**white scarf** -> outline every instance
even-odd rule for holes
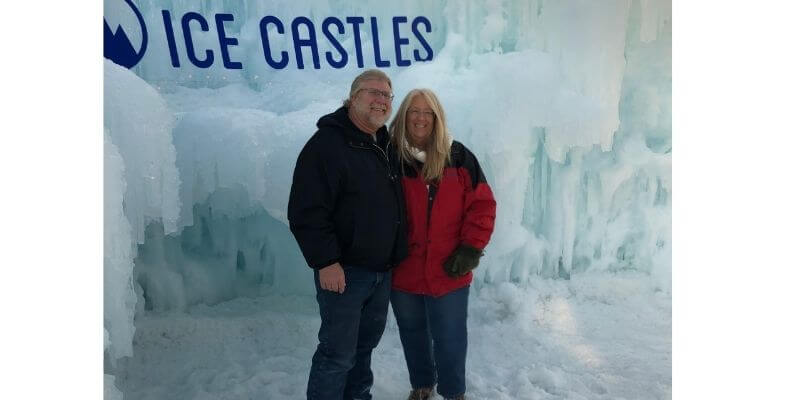
[[[419,161],[423,163],[425,162],[426,158],[426,152],[417,148],[407,141],[406,144],[408,147],[409,151],[414,158]],[[453,139],[451,136],[448,136],[448,140],[450,145],[452,145]]]
[[[417,148],[412,145],[409,145],[409,150],[412,156],[417,160],[423,163],[425,162],[426,158],[426,152]]]

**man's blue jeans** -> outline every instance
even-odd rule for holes
[[[467,349],[467,313],[469,285],[437,298],[431,296],[412,294],[392,289],[391,298],[392,308],[398,324],[400,337],[402,343],[412,388],[433,387],[438,382],[437,392],[446,398],[455,397],[465,393],[465,368]]]
[[[370,392],[373,381],[373,375],[371,369],[371,352],[378,344],[385,329],[391,285],[391,272],[375,272],[359,267],[344,266],[346,289],[341,294],[321,289],[318,271],[314,274],[321,319],[321,324],[318,336],[319,344],[313,357],[307,390],[307,399],[312,400],[372,400]]]

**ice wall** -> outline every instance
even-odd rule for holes
[[[134,280],[134,259],[137,245],[145,242],[145,226],[154,222],[166,228],[168,233],[175,232],[179,208],[178,195],[179,182],[175,161],[175,151],[171,138],[174,119],[162,97],[149,84],[126,69],[105,59],[104,71],[104,320],[106,362],[113,367],[118,358],[131,355],[134,329],[133,319],[137,302]]]
[[[104,282],[104,327],[105,349],[110,363],[115,363],[118,358],[132,355],[131,343],[133,338],[133,321],[136,299],[133,287],[133,251],[131,226],[123,212],[123,198],[126,188],[126,183],[123,176],[124,164],[117,148],[111,141],[106,130],[104,137]]]
[[[151,221],[162,221],[168,233],[175,232],[180,205],[178,201],[179,182],[177,169],[175,165],[175,150],[172,144],[172,131],[175,119],[161,95],[150,85],[129,71],[106,60],[104,80],[104,126],[111,140],[118,149],[124,164],[124,178],[127,183],[125,195],[125,213],[132,226],[133,238],[136,243],[142,243],[145,226]]]
[[[286,226],[285,212],[294,160],[321,116],[337,108],[347,93],[353,77],[362,70],[351,61],[345,68],[310,68],[311,54],[305,51],[306,69],[297,69],[289,35],[271,34],[273,51],[288,50],[291,55],[287,69],[271,69],[265,62],[258,24],[262,16],[275,15],[286,24],[299,15],[310,18],[318,28],[327,16],[375,16],[380,22],[380,52],[392,56],[392,16],[426,16],[434,29],[426,36],[436,57],[430,62],[387,68],[399,101],[411,87],[430,87],[441,96],[454,137],[468,145],[480,159],[498,201],[497,229],[476,277],[476,287],[510,281],[523,283],[535,277],[566,278],[586,270],[612,271],[632,268],[652,275],[655,289],[671,291],[671,2],[662,0],[482,1],[339,2],[291,1],[162,2],[135,1],[147,22],[149,41],[146,57],[131,71],[106,63],[106,82],[107,173],[117,167],[121,185],[106,182],[106,193],[124,193],[124,214],[130,225],[130,253],[114,252],[116,259],[105,264],[123,270],[135,263],[135,286],[142,292],[136,307],[158,310],[182,310],[189,304],[214,302],[267,289],[306,293],[313,291],[310,275]],[[241,70],[225,69],[219,59],[207,70],[187,62],[183,40],[176,40],[182,67],[172,68],[161,16],[166,8],[175,23],[188,10],[204,15],[212,24],[214,13],[231,13],[235,18],[225,29],[240,42],[230,49],[231,58],[244,64]],[[191,32],[196,49],[208,49],[220,58],[220,47],[214,27],[204,33],[194,24]],[[134,18],[121,1],[105,0],[107,21],[126,25]],[[127,242],[124,223],[107,218],[106,244]],[[128,308],[106,309],[107,319],[129,321],[133,314],[122,293],[113,301]],[[365,67],[373,67],[371,31],[361,30]],[[349,31],[342,35],[342,43],[352,57],[356,40]],[[318,32],[321,53],[332,49]],[[128,34],[136,44],[142,35],[134,29]],[[118,274],[115,282],[128,282],[128,275]],[[113,344],[121,335],[108,328]]]
[[[291,172],[288,166],[293,165],[298,149],[304,144],[304,136],[292,134],[302,129],[297,123],[299,112],[281,115],[253,108],[210,107],[184,113],[173,132],[181,183],[180,202],[187,205],[180,210],[179,225],[183,228],[179,235],[165,236],[162,227],[157,224],[147,230],[147,238],[136,261],[139,281],[145,292],[146,307],[156,309],[183,309],[186,305],[202,302],[211,304],[245,294],[256,294],[265,285],[284,292],[308,291],[310,273],[288,228],[286,217],[287,190],[291,183]],[[236,92],[226,94],[235,97]]]

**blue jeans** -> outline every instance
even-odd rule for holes
[[[318,335],[319,343],[313,356],[307,390],[307,399],[312,400],[372,400],[370,392],[373,381],[373,375],[371,369],[371,352],[378,344],[385,328],[391,285],[391,272],[374,272],[360,267],[344,266],[346,288],[342,294],[321,289],[319,281],[319,273],[315,271],[316,296],[320,311],[321,323]]]
[[[465,393],[465,368],[467,348],[467,313],[469,285],[437,298],[431,296],[412,294],[392,289],[391,298],[392,308],[398,324],[400,337],[404,352],[412,388],[432,387],[438,382],[437,392],[445,398],[455,397]]]

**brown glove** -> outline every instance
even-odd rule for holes
[[[484,254],[482,250],[473,247],[465,244],[460,244],[448,258],[443,265],[443,267],[448,276],[455,278],[464,276],[479,265],[479,260]]]

